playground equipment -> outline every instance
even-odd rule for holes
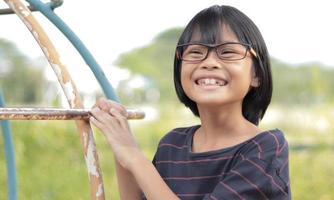
[[[16,178],[15,157],[13,145],[12,143],[11,130],[9,121],[5,120],[1,120],[0,123],[2,130],[4,142],[5,150],[6,164],[7,168],[8,186],[8,198],[11,200],[16,200],[17,198]],[[4,107],[5,103],[1,90],[0,91],[0,107]]]
[[[91,115],[89,109],[61,109],[39,108],[0,108],[0,120],[8,120],[6,119],[15,120],[88,120]],[[131,109],[127,109],[127,119],[143,119],[145,115],[141,110]]]
[[[78,51],[86,63],[90,68],[103,90],[107,98],[119,102],[119,99],[115,93],[111,85],[91,53],[74,33],[53,11],[57,7],[63,4],[62,0],[52,0],[48,3],[44,3],[39,0],[25,0],[31,5],[28,7],[20,0],[4,0],[11,9],[4,9],[0,10],[0,14],[6,14],[15,13],[23,21],[38,43],[53,69],[64,92],[71,109],[29,109],[5,108],[1,109],[1,115],[0,120],[9,119],[43,119],[47,120],[56,119],[75,119],[76,125],[79,132],[80,136],[89,177],[91,200],[103,200],[105,199],[102,175],[99,164],[92,130],[88,120],[84,120],[89,116],[89,110],[85,110],[75,85],[69,73],[60,60],[57,52],[52,43],[38,22],[32,14],[32,11],[39,11],[57,27],[62,32]],[[9,192],[9,199],[14,200],[17,198],[15,173],[12,175],[8,174],[9,184],[9,191],[13,191],[15,194],[11,195],[11,192]],[[128,110],[128,119],[140,118],[144,117],[144,113],[133,110]],[[8,156],[13,158],[14,154]],[[10,165],[15,166],[15,162]],[[7,123],[5,120],[0,122]],[[9,146],[5,148],[13,148]],[[6,156],[8,162],[8,157]]]

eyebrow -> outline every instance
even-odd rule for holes
[[[210,43],[204,43],[203,41],[199,40],[191,40],[187,43],[191,43],[204,44],[214,45],[226,43],[242,43],[244,42],[240,42],[239,40],[224,40],[220,41],[217,43],[212,43],[214,44]]]

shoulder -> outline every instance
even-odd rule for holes
[[[247,142],[244,146],[243,149],[242,154],[247,157],[257,157],[260,159],[271,162],[273,159],[280,158],[284,159],[288,157],[288,143],[282,131],[278,129],[275,129],[271,130],[263,131],[256,136],[248,141]]]
[[[170,160],[184,160],[186,155],[187,155],[188,151],[189,142],[193,133],[196,129],[196,126],[192,126],[190,127],[186,127],[176,128],[168,132],[163,136],[158,145],[154,158],[154,162],[156,163],[161,161],[162,159],[163,161]]]
[[[246,177],[250,180],[252,179],[261,190],[269,192],[272,197],[276,197],[278,194],[282,194],[285,200],[290,195],[289,176],[289,154],[288,143],[282,131],[278,129],[273,129],[275,130],[264,131],[246,142],[238,151],[240,158],[231,171],[232,174]]]
[[[261,146],[262,150],[262,151],[266,152],[267,151],[279,151],[283,148],[287,147],[287,141],[285,138],[284,134],[281,130],[277,129],[272,129],[274,130],[270,130],[264,131],[252,139],[253,143],[258,145]]]
[[[189,137],[194,133],[198,126],[191,126],[187,127],[181,127],[173,129],[165,134],[161,139],[159,145],[165,143],[173,144],[182,143],[186,141],[188,137]]]

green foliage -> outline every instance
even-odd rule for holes
[[[315,63],[311,64],[305,64],[298,66],[292,66],[272,58],[272,67],[274,86],[273,99],[271,100],[275,103],[294,104],[302,104],[307,105],[327,102],[331,102],[334,98],[334,69],[325,67],[320,64]],[[161,96],[160,101],[162,102],[175,101],[176,98],[173,86],[173,65],[175,49],[178,38],[181,33],[182,28],[175,28],[163,32],[154,39],[151,43],[144,47],[138,48],[124,54],[118,59],[117,64],[121,67],[128,69],[133,73],[143,75],[152,79],[160,91]],[[127,96],[120,96],[126,101],[127,101]],[[119,88],[120,94],[125,88]]]
[[[333,169],[334,165],[332,161],[334,160],[333,150],[322,150],[318,151],[310,150],[304,151],[298,151],[290,153],[290,176],[292,192],[292,199],[297,200],[330,200],[334,199],[334,193],[333,188],[334,180],[329,177],[334,177],[334,171]]]
[[[175,28],[166,31],[157,36],[153,41],[153,42],[146,46],[121,55],[116,64],[120,66],[130,70],[133,74],[140,74],[145,76],[152,80],[156,84],[160,91],[160,101],[166,102],[171,101],[175,101],[176,98],[174,90],[170,87],[173,85],[173,64],[175,49],[177,43],[177,39],[181,33],[181,29]]]
[[[41,68],[37,66],[31,61],[21,54],[13,44],[4,40],[0,40],[0,86],[4,93],[7,102],[9,102],[12,104],[36,104],[42,102],[43,98],[43,94],[45,89],[46,81]]]
[[[274,103],[294,104],[302,104],[306,105],[323,103],[327,102],[327,103],[331,102],[334,98],[334,82],[332,77],[334,76],[334,70],[320,65],[316,63],[310,64],[306,64],[299,66],[290,66],[277,60],[272,59],[273,85],[274,85],[273,100]]]
[[[89,191],[88,178],[79,137],[73,122],[67,121],[14,121],[12,125],[17,167],[19,196],[20,199],[48,200],[59,199],[89,199]],[[333,148],[334,125],[322,131],[315,129],[306,132],[305,124],[299,122],[294,119],[293,113],[298,112],[300,108],[292,111],[289,107],[279,106],[274,108],[291,117],[285,120],[294,126],[285,126],[285,122],[275,122],[275,124],[265,124],[262,128],[280,126],[282,123],[282,129],[288,139],[290,147],[290,174],[293,200],[329,200],[334,198],[334,191],[331,189],[334,183],[330,177],[334,176]],[[165,105],[161,109],[161,117],[152,121],[131,121],[134,134],[142,149],[149,159],[153,157],[159,140],[163,135],[174,127],[185,126],[199,122],[182,106]],[[106,199],[119,199],[112,153],[102,134],[96,131],[95,136],[105,187]],[[7,189],[5,162],[3,149],[0,149],[0,199],[6,199]],[[332,117],[331,110],[324,107],[333,109],[333,105],[327,105],[322,108],[316,107],[307,111],[307,115],[322,115],[329,121]],[[322,144],[319,148],[305,149],[295,149],[295,145],[301,143],[310,145],[310,141],[314,145]],[[4,147],[2,141],[0,139],[0,147]],[[174,114],[176,109],[178,113],[178,117]]]
[[[280,128],[285,134],[290,144],[290,175],[293,200],[329,200],[334,199],[333,183],[334,170],[333,153],[334,125],[330,123],[333,118],[333,101],[334,88],[333,69],[325,68],[319,64],[307,64],[297,67],[272,59],[272,66],[274,81],[274,88],[273,101],[274,105],[270,106],[261,126],[262,129]],[[73,122],[65,121],[14,121],[12,125],[18,176],[19,199],[26,199],[45,200],[52,199],[89,199],[89,191],[88,178],[79,137]],[[133,132],[139,144],[148,158],[152,158],[161,137],[172,128],[199,123],[198,119],[193,117],[189,110],[177,102],[173,86],[173,62],[175,46],[182,29],[171,29],[162,33],[153,40],[151,44],[124,54],[117,61],[118,65],[128,69],[136,76],[140,74],[150,81],[150,87],[159,89],[161,94],[160,101],[153,105],[159,110],[159,117],[151,121],[132,121]],[[105,187],[106,199],[119,199],[112,152],[101,134],[96,130],[96,141]],[[13,60],[10,65],[0,60],[0,81],[2,88],[4,84],[3,73],[10,73],[1,66],[24,66],[27,62],[10,43],[0,42],[0,58],[4,56],[2,49],[6,49],[6,59]],[[0,199],[6,199],[7,187],[4,151],[0,148]],[[123,95],[122,102],[139,104],[144,103],[147,88],[135,91],[135,95],[126,100],[127,88],[121,85],[120,90]],[[24,86],[13,86],[17,83],[8,81],[8,85],[17,93],[16,88],[24,88]],[[13,74],[11,79],[26,84],[33,84],[19,79]],[[300,144],[313,147],[309,149],[297,148]],[[28,72],[22,72],[22,77],[27,77]],[[3,140],[0,139],[0,146],[3,147]],[[15,67],[20,71],[24,68]]]
[[[83,149],[80,143],[80,138],[76,129],[73,121],[16,121],[12,123],[13,138],[14,142],[18,183],[18,193],[19,199],[49,200],[60,199],[68,199],[85,200],[90,199],[90,192],[87,172],[83,155]],[[100,152],[100,163],[105,179],[104,181],[105,185],[107,199],[117,199],[118,195],[115,175],[113,165],[113,158],[109,146],[108,147],[103,139],[98,134],[96,142]],[[0,140],[0,200],[7,200],[7,183],[4,154],[3,149],[3,140]]]

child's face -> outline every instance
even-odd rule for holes
[[[241,107],[243,99],[251,87],[258,87],[258,81],[255,77],[252,67],[252,58],[249,51],[244,59],[232,61],[221,60],[217,55],[215,51],[211,50],[205,60],[194,63],[182,61],[181,78],[181,84],[187,96],[192,100],[197,103],[198,108],[205,107],[219,106],[232,105],[236,105]],[[228,26],[223,26],[223,35],[219,43],[232,42],[239,42],[232,30]],[[194,34],[191,42],[199,41],[200,37],[199,34]]]

